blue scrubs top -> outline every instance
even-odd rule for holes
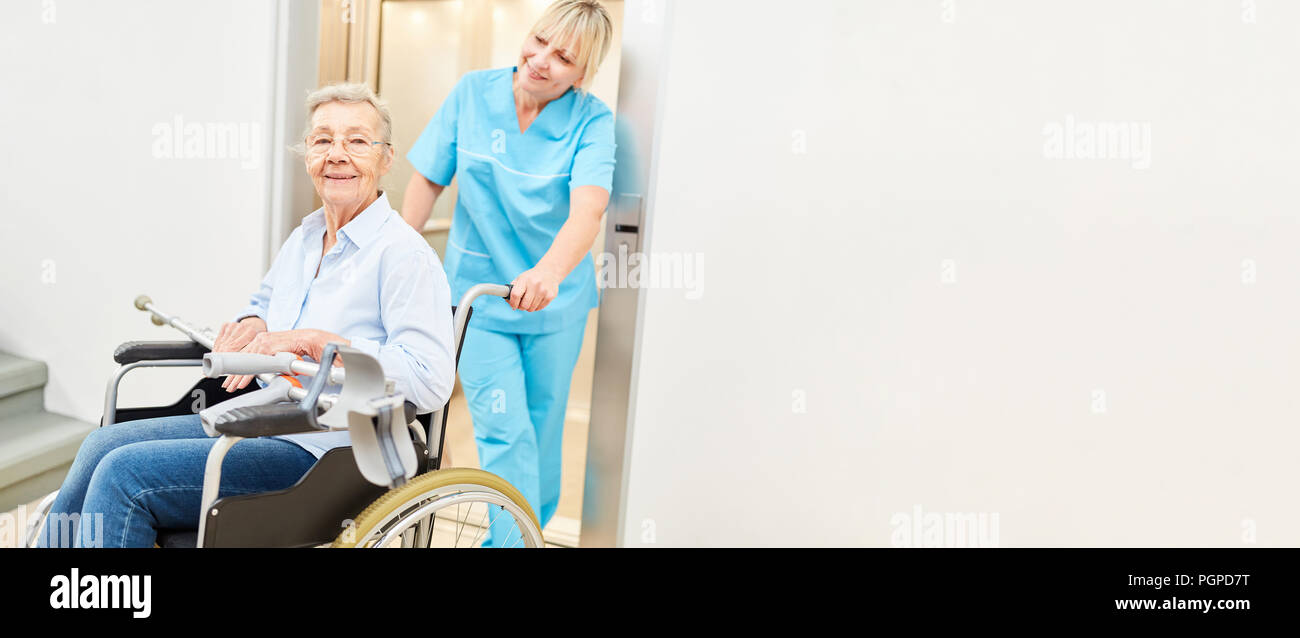
[[[525,133],[520,133],[512,86],[514,67],[469,72],[462,77],[407,155],[414,168],[433,183],[447,186],[454,175],[458,181],[458,195],[444,261],[455,301],[476,283],[508,283],[540,261],[569,216],[570,190],[588,184],[611,190],[615,156],[614,117],[608,107],[595,96],[572,89],[545,106]],[[531,313],[511,309],[504,299],[482,297],[475,303],[474,324],[480,328],[502,332],[534,334],[559,331],[585,318],[598,301],[593,260],[589,252],[560,285],[556,298],[545,309]]]

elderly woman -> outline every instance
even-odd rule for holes
[[[424,227],[436,199],[455,175],[459,189],[445,257],[455,296],[481,281],[508,281],[514,285],[510,300],[481,298],[475,305],[474,325],[468,328],[460,363],[461,380],[471,412],[481,466],[518,487],[545,525],[556,511],[560,496],[562,435],[570,382],[581,348],[588,314],[599,300],[590,250],[610,197],[615,159],[614,118],[609,108],[588,91],[614,34],[610,17],[596,0],[561,0],[551,5],[525,36],[515,65],[465,74],[406,156],[416,170],[404,193],[402,217],[416,228]],[[493,546],[513,532],[492,527],[484,546]]]
[[[423,412],[440,408],[450,395],[455,374],[449,286],[438,259],[423,238],[401,219],[376,184],[392,165],[391,118],[386,106],[364,85],[334,85],[319,90],[308,96],[309,129],[305,138],[305,165],[324,206],[306,217],[286,241],[248,306],[219,331],[213,350],[271,354],[288,351],[317,361],[330,341],[350,345],[377,358],[396,389]],[[118,423],[93,432],[82,444],[53,506],[40,545],[148,547],[155,543],[157,528],[195,528],[198,520],[205,461],[216,439],[205,436],[197,414]],[[347,431],[249,439],[234,446],[225,458],[219,496],[280,490],[293,485],[329,449],[350,444]],[[223,386],[231,392],[249,385],[252,376],[227,377]],[[79,532],[60,524],[77,520]]]

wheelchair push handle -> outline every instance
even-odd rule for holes
[[[458,344],[462,343],[462,339],[472,304],[478,297],[486,295],[509,299],[513,288],[512,284],[505,285],[482,283],[473,286],[464,294],[457,305],[453,318],[454,338],[454,343]]]

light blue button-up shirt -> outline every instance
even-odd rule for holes
[[[249,304],[234,320],[256,315],[266,321],[269,332],[313,327],[347,338],[352,346],[377,358],[396,390],[423,413],[441,408],[451,395],[455,373],[450,287],[440,261],[423,237],[404,221],[382,193],[375,202],[339,230],[336,244],[321,259],[326,226],[323,208],[311,213],[288,237]],[[318,458],[330,449],[351,444],[347,431],[273,436],[296,443]],[[326,391],[338,392],[337,385]],[[303,376],[304,385],[311,379]]]

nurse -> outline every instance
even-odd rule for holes
[[[525,37],[519,58],[512,67],[471,72],[462,77],[406,156],[416,170],[405,192],[401,216],[416,229],[424,228],[436,199],[455,176],[460,187],[444,258],[455,300],[476,283],[507,282],[514,286],[510,299],[480,298],[475,304],[459,364],[461,382],[469,403],[481,467],[504,478],[520,490],[545,526],[554,515],[560,497],[562,434],[571,378],[582,343],[588,313],[599,301],[590,251],[609,200],[614,166],[614,117],[607,106],[587,91],[613,39],[612,21],[596,0],[561,0],[550,6]],[[504,546],[519,537],[511,522],[492,524],[483,546]]]

